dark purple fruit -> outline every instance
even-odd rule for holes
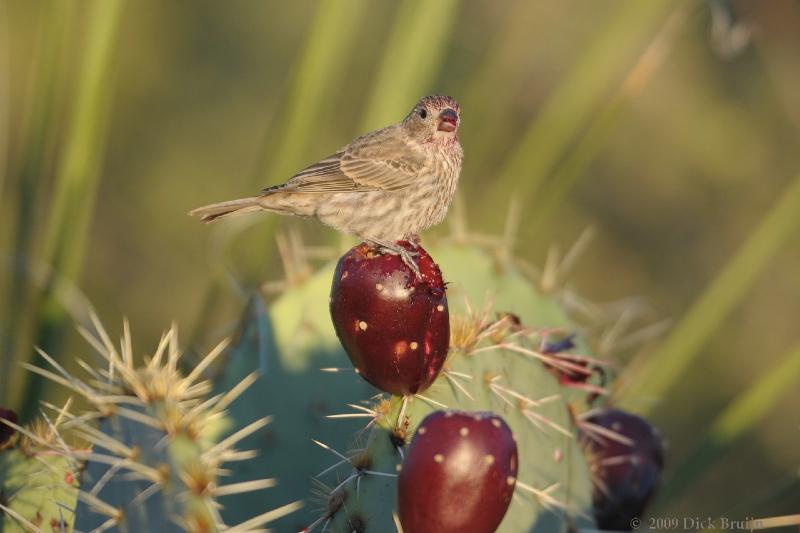
[[[613,432],[617,437],[603,435],[589,426],[582,431],[581,439],[587,454],[595,482],[593,497],[595,517],[599,530],[631,530],[632,518],[640,518],[656,489],[663,469],[664,444],[660,433],[644,419],[618,409],[603,409],[584,421]]]
[[[13,436],[16,432],[15,429],[0,421],[0,447],[6,444]],[[16,424],[18,419],[16,414],[13,410],[2,408],[0,406],[0,418],[4,419]]]
[[[418,256],[417,260],[423,279],[418,278],[399,256],[379,253],[363,242],[352,249],[339,260],[334,276],[331,293],[330,310],[336,332],[351,361],[363,378],[376,387],[389,393],[405,395],[423,391],[431,385],[441,371],[449,346],[449,315],[443,279],[439,268],[423,248],[417,247]],[[409,243],[398,243],[411,250]]]
[[[446,411],[437,411],[426,417],[419,426],[412,440],[400,473],[398,483],[398,502],[399,516],[404,533],[490,533],[495,531],[504,517],[514,492],[518,467],[517,447],[511,431],[503,419],[492,413],[473,413]]]

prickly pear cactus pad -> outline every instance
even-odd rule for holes
[[[331,280],[316,276],[306,284],[289,290],[267,310],[260,297],[253,297],[244,311],[239,330],[223,364],[223,372],[216,380],[217,391],[229,390],[249,375],[259,375],[240,400],[231,405],[227,417],[231,428],[242,427],[270,412],[273,418],[270,425],[244,438],[240,446],[258,451],[258,455],[250,460],[229,465],[231,483],[262,477],[280,479],[279,489],[258,494],[240,494],[220,511],[225,521],[234,523],[246,519],[255,505],[279,506],[281,501],[308,500],[311,488],[311,478],[328,466],[328,457],[320,453],[312,438],[333,442],[346,441],[359,427],[358,421],[330,421],[327,416],[342,410],[342,406],[357,403],[375,394],[375,390],[353,372],[331,326],[326,304]],[[299,512],[276,521],[272,527],[279,531],[298,531],[316,515],[308,506]],[[342,374],[320,371],[332,367],[348,367]]]
[[[519,463],[515,496],[498,530],[504,532],[531,531],[543,532],[566,531],[572,526],[591,526],[591,482],[589,470],[575,437],[570,413],[557,380],[544,368],[539,355],[526,342],[530,333],[508,327],[508,317],[493,321],[484,315],[471,318],[471,326],[460,326],[454,333],[453,346],[441,378],[423,395],[392,399],[390,411],[379,405],[373,409],[374,420],[366,449],[359,452],[355,461],[336,472],[345,481],[336,488],[343,493],[335,496],[347,502],[347,510],[330,517],[334,531],[344,531],[353,520],[366,524],[364,531],[391,531],[397,488],[395,480],[389,477],[402,466],[407,442],[425,417],[435,410],[454,408],[471,411],[490,411],[504,418],[518,443]],[[359,465],[370,465],[367,470]]]
[[[94,318],[97,337],[83,330],[84,336],[102,357],[104,369],[80,362],[91,378],[85,381],[68,373],[50,357],[42,354],[54,371],[30,367],[33,371],[64,385],[88,401],[91,410],[79,416],[65,414],[65,425],[77,436],[92,444],[89,450],[70,450],[71,459],[85,461],[75,516],[75,529],[80,531],[175,532],[250,531],[297,509],[301,504],[291,503],[274,510],[261,505],[252,507],[255,517],[234,526],[221,520],[219,509],[239,494],[263,490],[274,486],[275,479],[250,479],[235,483],[226,482],[224,465],[247,460],[254,455],[248,451],[239,451],[234,448],[243,437],[263,429],[270,420],[264,416],[236,429],[232,436],[218,440],[226,408],[254,381],[254,376],[245,377],[234,387],[219,395],[208,396],[212,386],[202,375],[226,346],[224,341],[185,373],[181,371],[181,357],[175,328],[166,333],[154,353],[138,366],[134,360],[129,328],[126,323],[119,351],[112,343],[99,321]]]
[[[395,532],[397,468],[402,462],[402,443],[411,438],[419,422],[433,410],[448,408],[471,411],[493,411],[505,419],[519,444],[519,480],[512,503],[499,531],[562,531],[574,524],[591,525],[591,485],[589,469],[575,439],[564,390],[544,363],[559,364],[558,358],[538,355],[543,329],[575,330],[557,300],[540,294],[530,282],[512,268],[500,265],[489,254],[470,246],[449,246],[431,250],[444,275],[451,316],[451,338],[457,343],[434,385],[404,406],[400,398],[381,394],[356,374],[334,331],[328,308],[334,265],[322,269],[301,285],[288,288],[269,308],[256,296],[247,307],[237,338],[216,381],[219,390],[226,390],[253,371],[260,374],[256,382],[229,411],[230,424],[239,428],[267,412],[276,415],[271,426],[246,438],[241,445],[260,451],[258,459],[232,466],[232,483],[240,478],[273,477],[280,479],[280,493],[289,500],[307,499],[307,508],[273,524],[278,530],[323,529],[326,524],[329,531]],[[227,519],[240,516],[252,496],[244,495],[221,513]],[[513,332],[512,319],[497,320],[510,312],[518,316],[524,331]],[[259,500],[273,506],[276,491],[266,491]],[[403,420],[400,434],[396,431],[398,418]]]
[[[0,532],[53,531],[72,531],[77,491],[78,462],[74,460],[59,434],[59,428],[64,418],[60,416],[52,422],[46,418],[27,427],[18,426],[15,418],[6,413],[0,413],[0,433],[7,437],[0,447]]]

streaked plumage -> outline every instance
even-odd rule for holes
[[[448,96],[429,96],[421,99],[402,122],[361,136],[332,155],[300,171],[285,183],[264,189],[259,196],[210,205],[193,210],[190,214],[208,222],[231,215],[264,210],[285,214],[314,217],[339,231],[379,243],[389,243],[410,238],[443,220],[454,194],[461,168],[463,152],[458,139],[459,104]]]

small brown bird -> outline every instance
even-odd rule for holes
[[[453,98],[446,96],[428,96],[422,98],[402,122],[361,136],[328,157],[302,170],[285,183],[263,189],[260,195],[201,207],[189,212],[207,222],[232,215],[263,211],[317,218],[325,224],[343,232],[377,244],[383,251],[401,255],[406,263],[416,270],[413,254],[394,243],[400,240],[416,240],[421,231],[439,223],[444,219],[454,194],[462,166],[463,151],[458,138],[460,106]]]

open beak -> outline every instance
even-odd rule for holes
[[[456,112],[452,109],[448,108],[439,113],[439,121],[438,130],[446,132],[453,132],[457,129],[458,116]]]

